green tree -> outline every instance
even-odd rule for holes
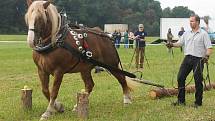
[[[187,18],[191,15],[196,13],[195,12],[191,10],[188,9],[188,7],[181,6],[177,6],[175,7],[171,10],[169,7],[165,8],[162,12],[162,17],[165,18]]]
[[[164,18],[168,18],[172,17],[172,11],[170,7],[165,8],[162,12],[162,17]]]
[[[176,6],[178,7],[174,7],[172,10],[172,17],[177,18],[186,18],[195,13],[194,12],[194,11],[189,10],[188,7],[180,6]]]

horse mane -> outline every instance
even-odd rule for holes
[[[44,9],[43,4],[47,1],[39,0],[38,1],[34,1],[29,7],[27,13],[25,14],[25,18],[26,24],[30,26],[30,25],[34,27],[35,17],[38,16],[42,16],[42,17],[46,25],[47,23],[47,19],[48,19],[45,12],[45,10],[50,18],[50,20],[52,24],[51,38],[52,42],[55,42],[56,41],[56,37],[57,33],[59,30],[59,22],[58,24],[59,15],[57,9],[54,5],[50,4],[47,8],[48,9]]]

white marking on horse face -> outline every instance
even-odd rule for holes
[[[34,46],[34,41],[35,35],[34,31],[30,30],[35,28],[34,25],[36,16],[35,12],[33,12],[31,18],[27,18],[29,19],[28,24],[28,29],[29,29],[27,38],[27,42],[32,49]]]
[[[30,30],[28,31],[27,42],[32,49],[34,46],[34,31]]]

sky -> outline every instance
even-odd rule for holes
[[[163,9],[167,7],[170,7],[171,9],[175,7],[176,6],[186,6],[191,10],[192,10],[201,17],[203,16],[207,16],[208,15],[213,19],[215,19],[215,0],[156,0],[154,1],[159,1],[161,4],[161,8]]]

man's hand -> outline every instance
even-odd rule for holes
[[[167,42],[169,43],[166,43],[167,48],[172,48],[173,47],[173,43],[171,42]]]
[[[205,55],[207,56],[203,57],[203,61],[204,63],[208,63],[209,57],[209,55]]]

